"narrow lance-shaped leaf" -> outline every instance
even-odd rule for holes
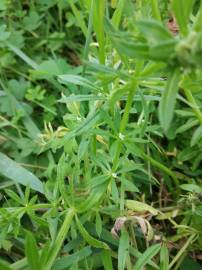
[[[108,245],[107,244],[96,239],[90,235],[79,220],[77,216],[76,218],[76,223],[79,231],[81,235],[82,235],[86,242],[92,246],[99,248],[105,249],[109,249]]]
[[[179,69],[175,69],[170,75],[167,82],[166,88],[162,95],[159,106],[159,117],[160,123],[162,127],[165,132],[169,129],[171,122],[173,118],[175,105],[179,86],[178,86],[180,79],[180,73]]]
[[[138,21],[137,25],[140,30],[144,35],[147,40],[152,43],[158,44],[160,42],[168,40],[172,40],[173,38],[171,34],[167,29],[167,28],[160,23],[154,20],[146,20],[142,21]]]
[[[71,225],[75,212],[73,209],[69,209],[66,215],[63,223],[58,233],[57,237],[52,245],[50,249],[50,252],[46,263],[43,267],[43,270],[50,270],[60,250],[67,235],[67,233]]]
[[[126,4],[126,0],[119,0],[119,2],[118,2],[116,10],[114,12],[112,19],[112,23],[115,28],[118,29],[121,21],[121,17],[125,6]]]
[[[129,237],[128,233],[124,228],[121,233],[120,242],[119,241],[118,256],[118,270],[124,270],[125,268],[127,257],[129,253]]]
[[[159,251],[161,247],[161,244],[157,244],[152,246],[147,249],[146,250],[142,255],[137,261],[134,268],[132,269],[135,270],[142,270],[145,265],[148,264],[148,263]]]
[[[39,193],[44,193],[43,190],[43,185],[41,181],[33,174],[29,171],[19,165],[14,161],[1,152],[0,155],[0,174],[1,174],[10,179],[14,181],[14,183],[19,183],[25,186],[28,186],[34,190],[41,192]]]
[[[92,90],[100,90],[99,87],[95,86],[95,84],[88,80],[78,75],[68,74],[64,75],[59,75],[58,78],[59,82],[62,83],[67,84],[71,83],[73,84],[82,86],[88,88]]]
[[[34,237],[32,234],[33,233],[28,232],[26,236],[25,247],[25,252],[28,262],[31,267],[32,270],[39,270],[41,269],[39,256],[38,249],[35,238]]]
[[[105,270],[113,270],[112,260],[110,252],[110,250],[103,250],[102,255],[102,259],[103,265]]]
[[[145,203],[139,202],[140,201],[130,200],[126,200],[126,207],[130,210],[137,212],[149,212],[154,215],[157,215],[158,214],[158,210],[157,210],[151,206]]]
[[[172,9],[175,15],[175,17],[179,26],[180,30],[182,34],[182,35],[186,36],[188,33],[188,23],[189,17],[191,13],[193,5],[195,1],[193,0],[185,0],[187,1],[181,0],[173,0],[172,3]]]
[[[169,270],[169,254],[168,249],[165,243],[164,242],[161,248],[160,255],[160,270]]]
[[[197,144],[202,137],[202,126],[199,126],[195,131],[191,139],[191,146],[193,146]]]

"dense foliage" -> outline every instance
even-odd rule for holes
[[[202,269],[200,265],[202,248],[202,168],[202,90],[202,2],[194,0],[38,0],[0,0],[0,205],[0,269],[30,270],[91,270],[95,269],[116,270],[167,269],[196,270]]]

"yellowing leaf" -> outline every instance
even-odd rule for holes
[[[156,215],[158,214],[158,210],[157,210],[154,208],[148,205],[148,204],[133,200],[126,200],[126,207],[130,210],[134,211],[135,212],[150,212],[151,214]]]

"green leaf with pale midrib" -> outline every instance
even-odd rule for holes
[[[28,186],[34,190],[41,192],[39,193],[44,193],[43,189],[43,185],[41,181],[33,174],[29,171],[19,165],[14,161],[1,152],[0,155],[0,174],[14,181],[14,183],[19,183],[25,186]]]

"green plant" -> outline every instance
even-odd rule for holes
[[[3,1],[0,5],[1,74],[0,109],[0,141],[2,148],[0,155],[1,195],[0,221],[1,227],[0,239],[1,253],[0,269],[42,269],[46,270],[75,269],[137,270],[144,269],[185,269],[187,263],[190,269],[200,269],[199,259],[202,246],[201,161],[202,132],[201,93],[201,37],[202,1],[186,0],[159,1],[147,0],[133,0],[39,1],[23,2],[17,1],[15,9],[10,1]]]

